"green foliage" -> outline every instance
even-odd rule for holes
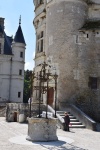
[[[30,96],[31,88],[31,77],[32,71],[28,70],[27,70],[25,71],[24,72],[24,92],[22,93],[24,93],[23,97],[23,101],[24,103],[28,103],[28,100]]]

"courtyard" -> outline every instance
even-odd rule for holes
[[[6,122],[4,117],[0,117],[0,150],[37,150],[100,150],[100,132],[96,132],[86,129],[70,129],[70,132],[66,132],[58,128],[57,127],[57,131],[58,141],[54,142],[31,142],[26,140],[27,135],[28,125],[23,123],[22,124],[15,122],[9,122],[11,123]]]

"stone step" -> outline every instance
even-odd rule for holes
[[[83,125],[69,125],[70,128],[85,128],[85,126]]]
[[[68,116],[71,118],[75,117],[74,118],[76,117],[72,115],[71,115]],[[64,115],[59,115],[63,118],[64,118]]]
[[[79,122],[79,120],[77,119],[70,119],[71,122]]]
[[[76,119],[76,117],[74,116],[69,116],[70,119]]]
[[[70,122],[72,126],[73,125],[82,125],[82,123],[80,122]]]
[[[85,128],[84,124],[83,126],[82,124],[78,119],[69,112],[67,111],[70,118],[70,125],[71,123],[70,128]],[[64,112],[66,111],[57,111],[58,114],[63,118],[64,118]]]
[[[65,111],[55,111],[59,114],[60,114],[64,115]],[[66,112],[69,114],[70,114],[70,112]]]

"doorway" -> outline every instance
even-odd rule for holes
[[[54,88],[52,87],[48,89],[48,105],[53,106],[54,98]]]
[[[14,112],[14,122],[17,122],[17,112]]]

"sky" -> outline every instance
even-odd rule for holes
[[[19,19],[21,14],[21,25],[22,29],[26,44],[25,57],[25,70],[33,70],[34,65],[34,61],[35,49],[35,30],[33,24],[33,20],[35,16],[34,11],[34,7],[33,0],[0,0],[0,17],[5,18],[5,31],[8,36],[13,36],[14,37],[19,25]]]

